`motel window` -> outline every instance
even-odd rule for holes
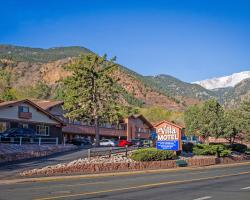
[[[7,130],[7,122],[0,122],[0,133],[5,132],[3,131]]]
[[[21,112],[28,113],[29,111],[29,107],[27,106],[19,106],[18,110],[19,108],[19,112]]]
[[[43,125],[37,125],[36,128],[36,134],[42,136],[49,136],[50,135],[49,132],[49,126]]]

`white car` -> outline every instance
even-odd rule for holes
[[[116,142],[110,139],[102,139],[104,140],[100,140],[100,146],[107,146],[112,147],[116,146]]]

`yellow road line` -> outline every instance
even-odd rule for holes
[[[104,182],[95,182],[87,183],[71,184],[67,184],[53,185],[37,187],[32,187],[32,191],[34,188],[34,190],[38,190],[52,188],[68,187],[84,186],[99,184],[104,184],[107,182],[102,181]],[[30,190],[30,188],[15,188],[18,189],[22,190],[22,191],[26,189],[26,190]],[[13,190],[12,188],[8,190]]]
[[[242,173],[229,174],[225,175],[215,176],[210,177],[202,178],[187,180],[171,181],[165,182],[161,182],[149,184],[140,185],[136,186],[126,187],[113,189],[103,190],[91,192],[79,193],[66,195],[56,196],[47,197],[34,199],[35,200],[50,200],[64,198],[80,196],[93,195],[111,192],[114,192],[128,190],[139,189],[153,187],[166,185],[182,183],[186,183],[198,181],[208,180],[213,179],[217,179],[222,178],[235,176],[247,174],[250,174],[250,172],[240,172]]]
[[[20,184],[30,182],[44,182],[55,181],[74,180],[92,178],[108,177],[113,176],[121,176],[141,174],[145,174],[149,173],[154,174],[152,173],[169,172],[183,171],[194,170],[203,170],[207,169],[226,168],[236,166],[249,165],[250,163],[250,162],[241,162],[243,163],[224,164],[216,165],[212,165],[200,167],[189,167],[181,168],[161,169],[155,169],[139,171],[119,172],[108,173],[96,174],[75,175],[69,176],[59,176],[49,177],[29,178],[25,178],[10,180],[1,180],[0,185],[3,184],[14,184],[18,183]]]
[[[49,187],[52,188],[68,187],[85,186],[89,185],[104,184],[108,182],[105,181],[101,181],[97,182],[86,183],[72,184],[66,184],[54,185],[50,185]],[[184,174],[186,175],[193,175],[200,174],[209,173],[205,171],[202,172],[192,172]],[[48,189],[48,187],[48,186],[41,186],[39,187],[32,187],[32,189],[37,189],[35,190],[44,189]],[[168,176],[168,177],[179,176],[179,174],[171,174],[169,175]],[[17,188],[15,189],[26,190],[30,190],[30,188]],[[10,189],[8,190],[13,190],[11,189]]]

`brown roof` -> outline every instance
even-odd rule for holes
[[[38,105],[34,102],[28,99],[25,99],[23,100],[9,101],[0,103],[0,108],[5,107],[6,107],[22,103],[26,103],[31,105],[36,108],[43,113],[48,116],[52,119],[53,119],[63,125],[64,124],[63,121],[62,121],[58,118],[53,115]]]
[[[167,123],[173,126],[177,127],[181,129],[185,128],[184,127],[168,121],[166,120],[164,120],[156,124],[154,124],[154,127],[156,127],[162,124],[163,123]]]
[[[142,119],[141,120],[145,122],[145,124],[147,124],[150,128],[154,128],[154,127],[143,115],[139,114],[135,115],[132,115],[128,117],[138,118]]]
[[[8,106],[16,103],[20,102],[20,100],[17,100],[13,101],[5,101],[0,103],[0,107]]]
[[[40,107],[44,109],[45,110],[47,110],[55,106],[60,105],[64,103],[63,101],[49,100],[31,100]]]

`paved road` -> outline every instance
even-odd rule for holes
[[[175,200],[203,200],[207,199],[228,200],[250,200],[250,163],[237,166],[204,168],[174,170],[170,172],[155,171],[155,172],[111,176],[87,177],[76,177],[72,179],[59,179],[57,180],[19,183],[7,185],[0,184],[0,200],[10,200],[14,199],[23,200],[34,199],[38,200],[61,199],[84,200],[82,199],[101,200]]]
[[[3,179],[7,179],[16,177],[17,174],[22,171],[30,169],[43,167],[48,165],[52,165],[62,163],[68,162],[81,158],[85,157],[87,154],[87,149],[77,149],[79,150],[75,150],[67,152],[57,153],[46,157],[29,159],[21,161],[12,162],[8,164],[0,164],[0,180]]]
[[[88,153],[88,149],[79,149],[77,150],[70,151],[68,152],[56,153],[52,155],[45,157],[39,158],[35,158],[19,161],[17,161],[5,164],[0,164],[0,180],[16,178],[20,172],[31,169],[44,167],[45,166],[51,165],[60,164],[87,157]],[[91,148],[92,155],[95,152],[99,154],[105,154],[109,153],[110,147],[101,147],[97,148]],[[117,147],[113,147],[111,148],[115,151],[120,149],[122,148]]]

